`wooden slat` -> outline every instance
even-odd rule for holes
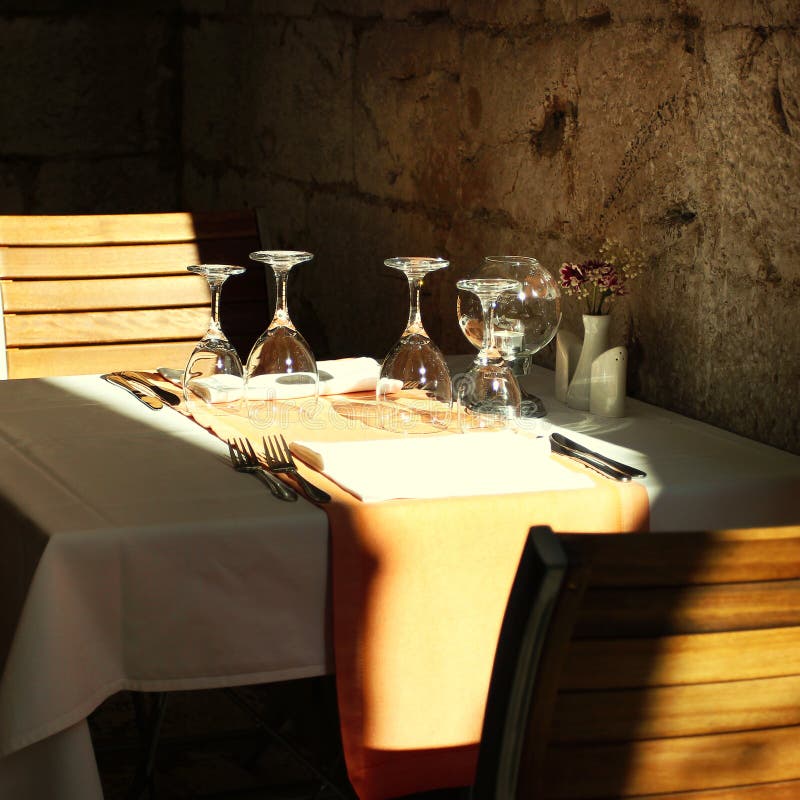
[[[170,306],[176,307],[207,304],[211,300],[207,282],[203,277],[187,273],[179,276],[153,277],[26,281],[1,281],[5,313],[52,311],[72,311],[114,309],[156,308]]]
[[[566,658],[549,667],[554,658],[545,647],[546,661],[535,681],[541,687],[552,670],[558,676],[551,722],[530,729],[523,753],[535,756],[542,768],[524,772],[521,797],[663,800],[788,800],[800,796],[800,527],[667,535],[563,536],[576,586],[589,577],[578,615],[559,615],[547,639],[570,635]],[[544,776],[544,793],[527,792]]]
[[[189,242],[199,239],[241,237],[258,237],[254,212],[213,212],[199,213],[177,212],[158,214],[103,215],[0,216],[0,245],[79,245],[157,242]]]
[[[184,274],[188,265],[202,263],[231,263],[246,267],[254,265],[247,257],[257,244],[254,240],[245,238],[196,242],[147,245],[114,245],[59,247],[34,247],[0,248],[0,277],[24,279],[97,277],[167,274]]]
[[[592,584],[596,586],[661,586],[768,580],[787,580],[800,578],[800,526],[747,531],[723,531],[706,534],[703,539],[705,551],[698,546],[697,533],[685,533],[643,536],[639,534],[601,537],[593,537],[590,548],[584,551],[592,563]],[[580,536],[568,535],[562,537],[566,547],[581,548]],[[749,543],[758,539],[757,548]]]
[[[575,637],[638,636],[750,629],[796,625],[800,617],[800,580],[751,583],[696,585],[687,587],[649,588],[642,587],[615,589],[607,588],[589,589],[575,627]]]
[[[206,332],[210,314],[209,307],[195,307],[122,311],[102,311],[50,314],[10,314],[5,316],[7,346],[12,347],[83,344],[97,343],[199,339]]]
[[[0,248],[0,277],[23,279],[98,277],[164,274],[184,274],[187,266],[201,261],[196,242],[150,245],[112,245],[59,247],[55,246]]]
[[[183,369],[196,343],[194,340],[185,342],[149,343],[20,349],[10,348],[8,352],[9,378],[43,377],[61,375],[106,373],[117,370],[151,370],[161,366]]]
[[[800,728],[789,727],[739,733],[642,741],[615,745],[555,745],[549,749],[546,764],[547,797],[578,799],[582,798],[619,797],[726,787],[770,781],[786,781],[800,779]]]
[[[659,638],[574,640],[570,644],[562,676],[561,689],[604,689],[717,682],[721,680],[748,680],[757,678],[800,675],[800,626],[772,629],[671,636]]]
[[[775,782],[736,786],[718,789],[694,791],[690,792],[649,794],[645,797],[641,795],[630,797],[629,800],[798,800],[800,796],[800,781],[781,781]]]
[[[753,680],[615,691],[563,692],[557,696],[552,724],[552,740],[560,742],[597,742],[701,735],[767,728],[800,725],[800,676]]]

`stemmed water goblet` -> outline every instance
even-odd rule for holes
[[[431,340],[423,326],[420,307],[420,291],[424,278],[432,272],[447,267],[450,263],[443,258],[398,257],[385,260],[384,264],[405,274],[409,284],[410,307],[407,325],[401,337],[389,352],[382,363],[376,393],[380,426],[388,430],[405,433],[430,433],[448,426],[452,407],[452,386],[449,370],[442,353]]]
[[[532,256],[486,256],[479,270],[470,277],[502,277],[521,281],[521,291],[504,293],[496,305],[494,319],[494,340],[504,359],[517,377],[527,374],[531,368],[533,356],[550,343],[555,336],[561,322],[561,298],[558,283],[546,269]],[[479,302],[473,293],[462,291],[458,297],[458,321],[464,335],[476,348],[482,345],[483,324]],[[521,384],[522,399],[521,414],[527,418],[545,416],[543,401],[526,391]]]
[[[229,276],[242,274],[246,268],[239,266],[208,264],[187,266],[188,271],[206,277],[211,293],[211,315],[207,332],[194,348],[185,368],[183,378],[183,391],[187,409],[194,416],[197,409],[213,403],[214,408],[232,413],[238,413],[241,404],[243,384],[243,368],[238,354],[223,332],[220,323],[220,299],[222,286]]]
[[[250,254],[251,259],[268,265],[273,271],[276,283],[276,308],[270,324],[254,344],[248,357],[245,370],[245,392],[248,416],[253,423],[263,426],[277,422],[298,420],[304,413],[313,413],[319,397],[319,381],[315,357],[307,342],[291,321],[287,305],[286,291],[289,272],[295,265],[309,261],[314,257],[311,253],[298,251],[257,251]],[[276,419],[275,414],[280,414],[282,418]]]
[[[483,336],[481,348],[470,370],[461,376],[457,384],[458,416],[461,430],[502,428],[512,424],[519,417],[521,398],[520,388],[516,378],[497,347],[494,336],[494,321],[495,305],[504,292],[518,292],[521,288],[520,282],[512,279],[495,277],[466,278],[457,282],[457,288],[474,293],[479,298],[483,314]]]

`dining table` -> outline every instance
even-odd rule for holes
[[[623,417],[607,418],[571,409],[554,399],[552,370],[534,366],[520,384],[542,400],[548,413],[518,433],[448,433],[441,437],[388,434],[373,423],[374,393],[322,397],[312,416],[293,424],[214,412],[194,419],[181,407],[152,409],[118,387],[91,375],[0,381],[0,797],[100,800],[103,795],[86,717],[118,691],[159,692],[249,685],[335,674],[348,775],[359,798],[374,800],[470,782],[473,776],[494,649],[514,572],[529,527],[545,523],[560,532],[669,532],[800,524],[800,457],[629,397]],[[331,503],[283,502],[254,477],[231,468],[227,437],[247,438],[262,453],[264,437],[276,433],[307,447],[349,444],[367,470],[368,493],[331,469],[299,464],[304,475],[332,495]],[[556,431],[647,474],[627,482],[614,481],[549,450],[548,435]]]

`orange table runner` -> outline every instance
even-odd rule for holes
[[[324,507],[330,522],[333,601],[333,639],[342,737],[349,777],[361,800],[378,800],[442,787],[468,785],[473,780],[486,696],[502,616],[527,531],[532,525],[545,524],[560,532],[611,532],[647,530],[649,509],[646,492],[640,484],[619,484],[592,474],[593,489],[508,495],[363,503],[320,474],[304,467],[302,471],[334,499]],[[357,421],[370,404],[366,397],[322,398],[315,420],[328,422],[259,429],[247,420],[209,411],[199,422],[222,438],[246,435],[259,450],[263,434],[282,432],[288,440],[389,438],[393,436]],[[559,457],[560,464],[585,472],[582,467]],[[349,424],[329,424],[333,416]]]

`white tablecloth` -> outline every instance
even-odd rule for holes
[[[250,684],[319,675],[331,670],[326,644],[327,574],[327,521],[325,513],[303,500],[288,504],[274,498],[256,478],[237,473],[230,468],[225,445],[170,409],[154,411],[96,377],[0,382],[0,609],[0,664],[5,663],[0,682],[0,758],[0,797],[25,798],[20,773],[36,777],[28,797],[101,797],[95,771],[95,795],[69,793],[74,778],[64,772],[88,741],[82,720],[107,697],[122,689],[156,691]],[[50,766],[46,769],[26,770],[36,749]],[[43,794],[41,780],[52,783],[52,791]],[[51,738],[63,740],[60,751]]]
[[[0,381],[0,665],[5,664],[0,681],[0,797],[21,800],[99,800],[101,793],[85,721],[86,714],[119,689],[154,691],[239,685],[324,674],[333,668],[325,637],[328,626],[327,522],[324,512],[301,500],[287,504],[276,499],[255,479],[235,473],[228,465],[226,447],[205,431],[168,409],[153,412],[125,393],[93,377]],[[653,531],[800,523],[800,458],[631,400],[626,418],[609,420],[568,409],[552,399],[552,372],[538,370],[523,383],[546,401],[550,422],[573,438],[646,470]]]
[[[552,426],[574,440],[617,460],[643,469],[648,475],[641,481],[647,489],[650,505],[650,528],[654,533],[731,528],[746,528],[800,523],[800,457],[660,408],[628,398],[626,402],[626,416],[619,418],[605,418],[569,408],[553,398],[553,372],[535,367],[533,373],[522,378],[522,384],[544,400],[548,412],[547,419]]]

